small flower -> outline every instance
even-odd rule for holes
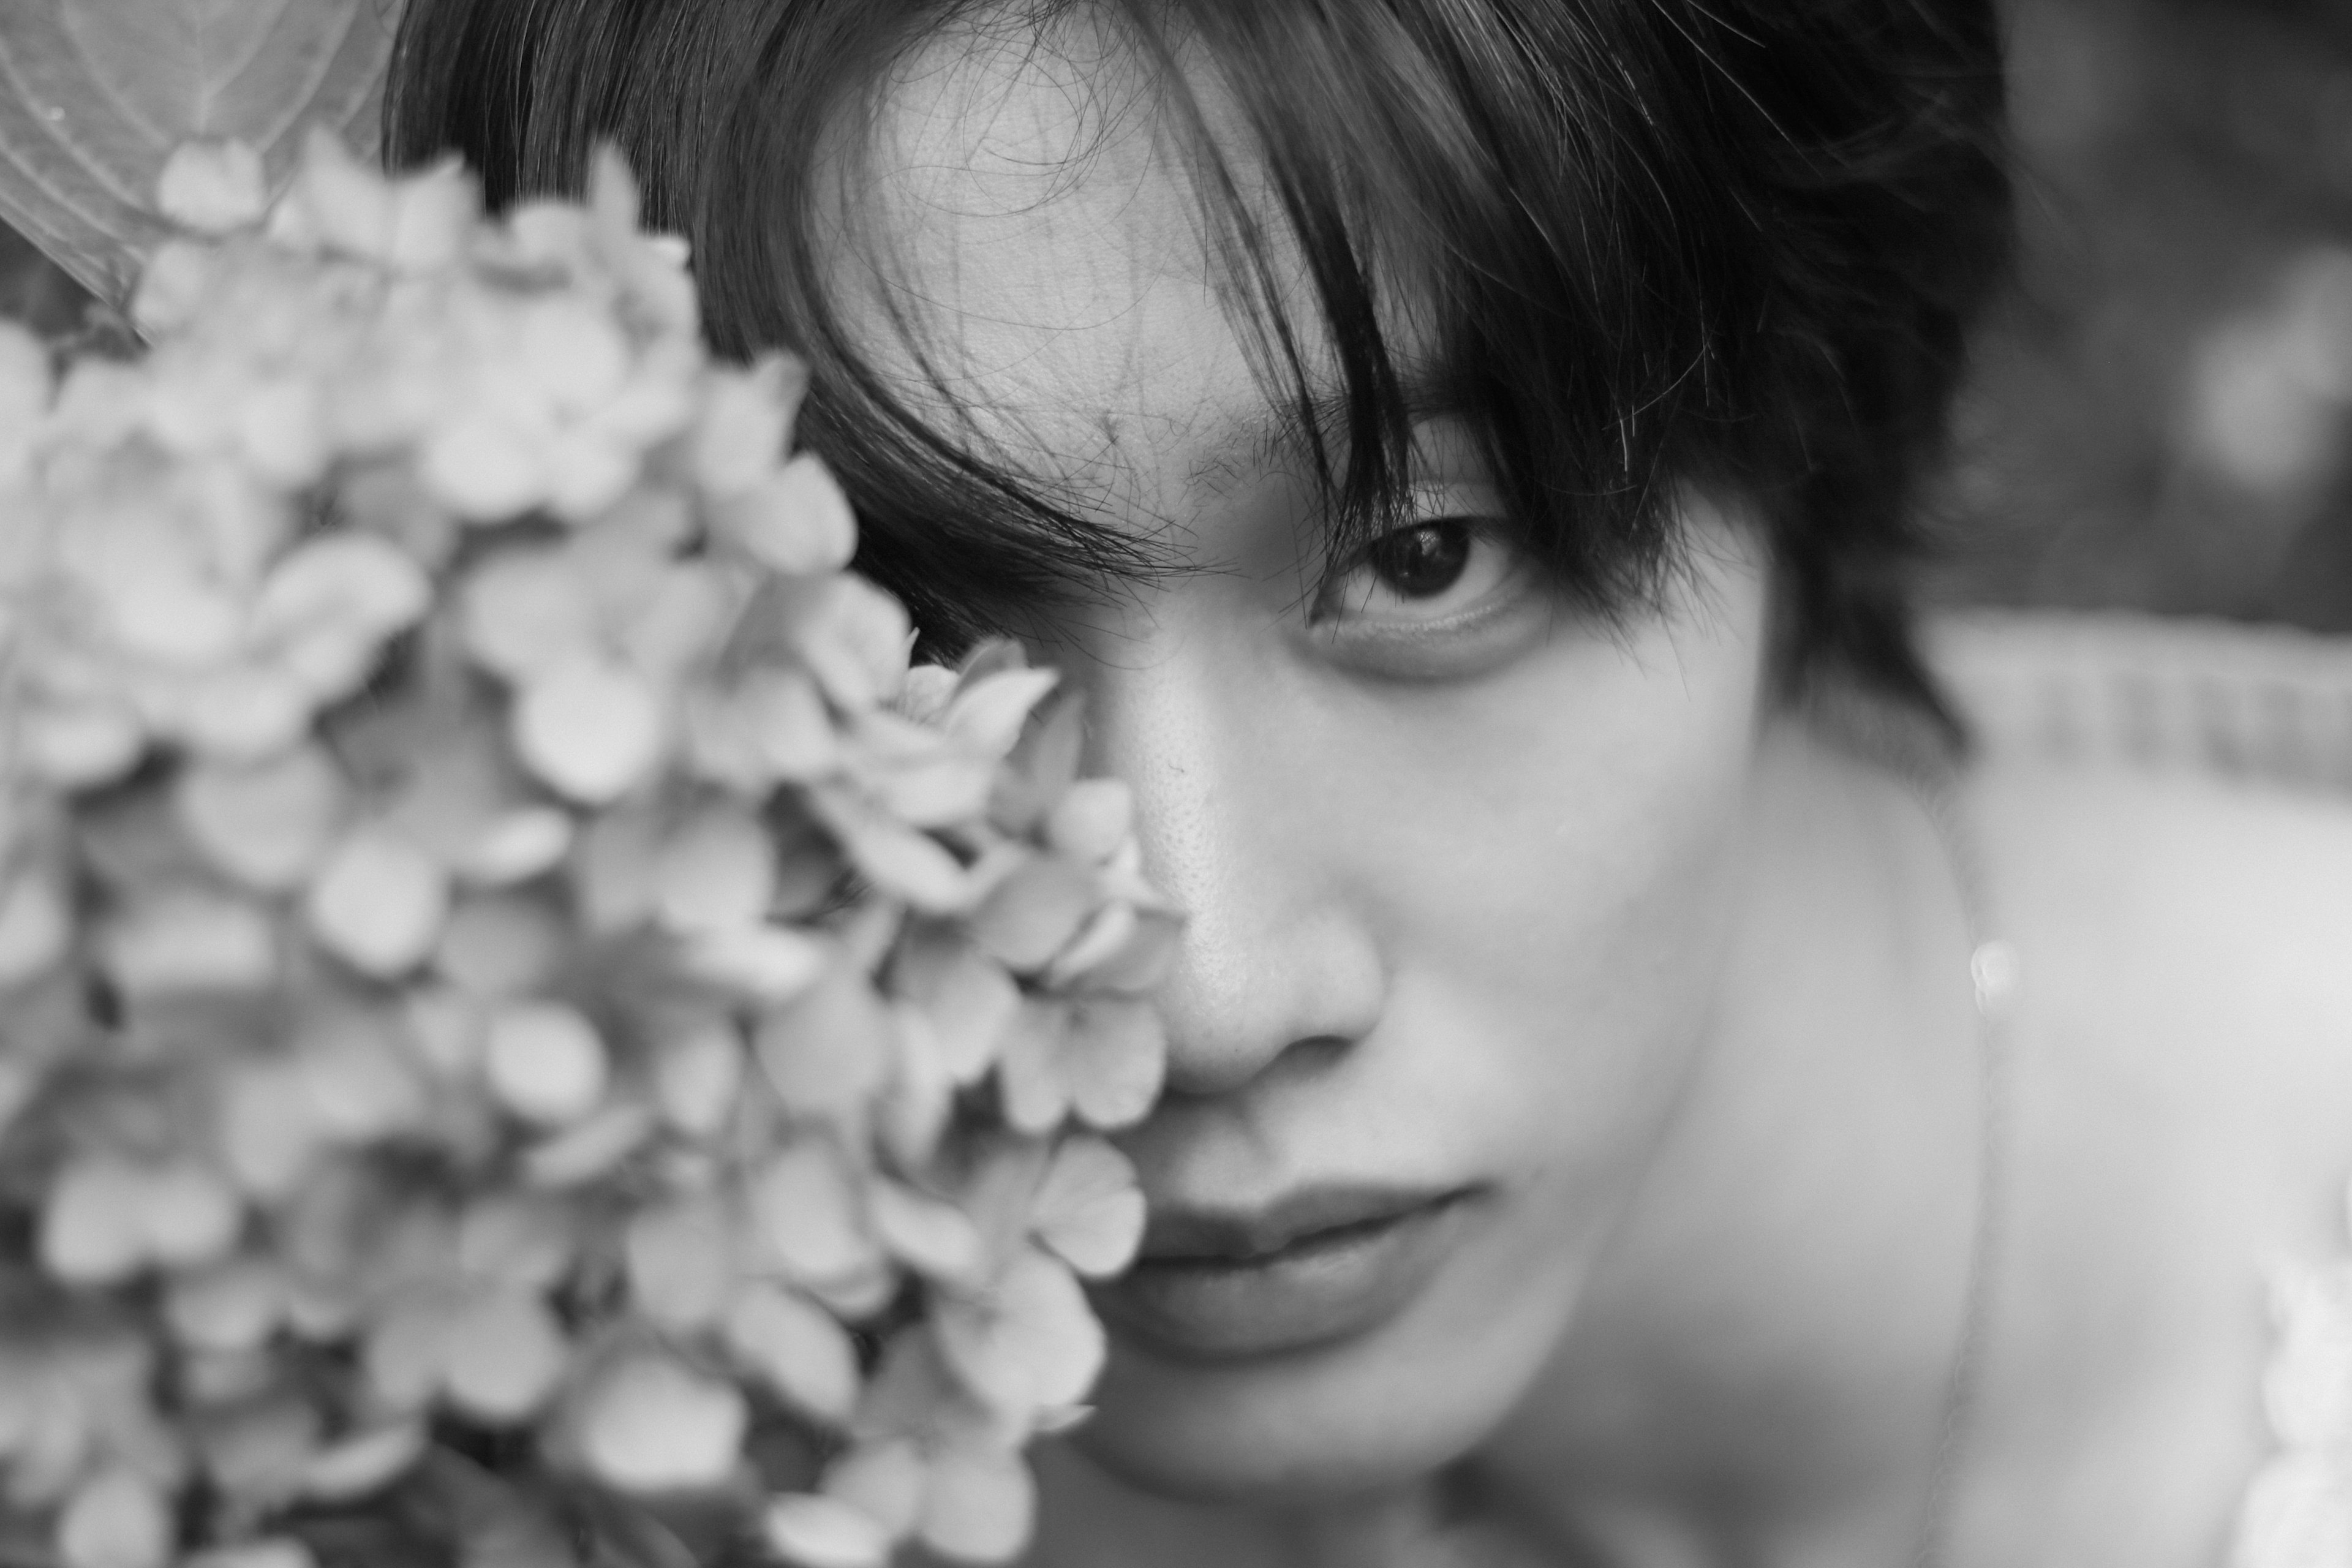
[[[223,234],[255,224],[264,216],[268,201],[266,178],[259,153],[245,142],[233,141],[222,142],[189,142],[176,148],[166,162],[159,180],[157,204],[163,215],[186,227],[205,234]]]

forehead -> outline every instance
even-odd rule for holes
[[[1097,504],[1171,506],[1264,434],[1271,410],[1225,299],[1227,277],[1153,74],[1123,42],[1087,21],[1071,21],[1048,33],[963,26],[929,39],[884,83],[864,147],[843,165],[845,189],[830,249],[838,312],[863,357],[920,418],[1031,478]],[[1297,270],[1278,224],[1267,226],[1279,288]],[[1194,84],[1213,134],[1220,105],[1214,93]],[[1292,309],[1311,356],[1316,313]],[[1236,173],[1246,184],[1253,169],[1224,137]]]

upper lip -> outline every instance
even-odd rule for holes
[[[1265,1259],[1328,1234],[1380,1226],[1467,1194],[1465,1188],[1330,1185],[1304,1188],[1255,1207],[1176,1207],[1154,1210],[1148,1225],[1139,1260],[1145,1264],[1242,1264]]]

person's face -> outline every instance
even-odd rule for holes
[[[1010,461],[1110,527],[1159,539],[1189,568],[1063,621],[1045,652],[1086,692],[1094,765],[1133,785],[1151,877],[1190,912],[1180,963],[1160,994],[1171,1038],[1168,1098],[1122,1144],[1138,1163],[1154,1218],[1142,1265],[1099,1297],[1114,1347],[1083,1442],[1110,1467],[1158,1490],[1259,1497],[1342,1492],[1423,1472],[1464,1452],[1505,1415],[1569,1326],[1584,1277],[1691,1070],[1712,986],[1759,699],[1763,575],[1747,533],[1688,491],[1692,566],[1658,612],[1607,626],[1525,571],[1501,536],[1443,521],[1493,513],[1494,494],[1462,433],[1435,419],[1422,430],[1418,492],[1434,529],[1401,535],[1318,594],[1317,499],[1297,461],[1256,447],[1270,405],[1219,294],[1187,182],[1155,155],[1146,92],[1100,62],[944,39],[898,79],[856,196],[866,232],[837,257],[866,349],[918,408],[938,406],[880,301],[895,290],[992,460]]]

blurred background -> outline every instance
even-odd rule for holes
[[[1959,458],[1936,502],[1949,547],[1931,590],[1943,602],[2138,608],[2352,632],[2352,0],[2008,0],[2024,241],[2017,289],[1987,327],[1961,414]],[[88,300],[12,233],[0,226],[0,310],[58,335],[81,323]]]

